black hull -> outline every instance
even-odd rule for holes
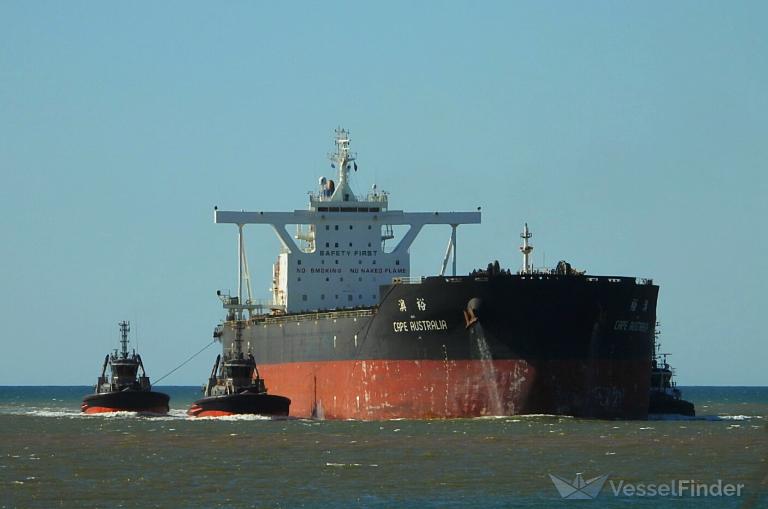
[[[658,286],[631,278],[560,275],[500,275],[489,277],[428,278],[419,284],[396,284],[381,287],[380,305],[373,308],[264,317],[249,320],[243,334],[271,388],[292,398],[294,415],[309,416],[320,406],[326,418],[460,417],[497,414],[499,406],[489,404],[497,392],[503,414],[544,413],[604,418],[646,418],[648,409],[649,379]],[[225,352],[235,336],[233,322],[226,322],[221,332]]]
[[[247,393],[207,397],[196,401],[187,412],[190,416],[200,417],[223,416],[241,414],[252,414],[268,416],[288,416],[291,400],[285,397],[276,395]]]
[[[662,415],[672,415],[695,416],[695,407],[693,403],[677,398],[671,396],[667,394],[658,392],[651,392],[649,403],[649,414]]]
[[[126,391],[102,393],[89,395],[84,398],[81,407],[82,411],[86,413],[101,413],[121,411],[142,412],[147,413],[164,414],[169,411],[169,396],[163,393],[151,391],[144,391],[126,390]]]

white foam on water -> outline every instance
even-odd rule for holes
[[[269,416],[253,414],[235,414],[237,415],[197,417],[188,416],[186,420],[195,421],[261,421],[284,420],[289,420],[289,417],[281,416]]]
[[[763,419],[763,416],[739,415],[711,415],[689,416],[678,414],[648,414],[648,421],[708,421],[712,422],[725,421],[748,421],[754,419]]]
[[[26,410],[13,413],[13,415],[25,415],[41,417],[50,417],[59,418],[63,417],[74,418],[80,418],[84,416],[82,412],[73,410],[59,409],[34,409],[32,410]]]

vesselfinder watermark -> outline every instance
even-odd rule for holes
[[[556,475],[548,474],[559,495],[564,499],[594,499],[604,491],[617,497],[741,497],[744,491],[744,483],[727,482],[721,479],[706,481],[690,479],[673,479],[663,482],[631,482],[620,479],[609,479],[609,474],[601,475],[585,479],[582,473],[577,473],[572,481]],[[608,490],[603,490],[607,482]]]

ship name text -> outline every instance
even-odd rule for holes
[[[614,330],[618,331],[639,332],[648,332],[650,329],[649,322],[637,321],[617,320],[614,326]]]
[[[403,321],[393,321],[393,330],[398,333],[403,332],[437,331],[447,330],[448,329],[446,320],[439,319],[441,320],[425,320]]]

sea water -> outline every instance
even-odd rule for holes
[[[451,420],[330,421],[252,417],[189,419],[184,410],[200,395],[197,387],[157,387],[171,396],[171,413],[165,417],[148,417],[127,413],[82,416],[78,405],[89,387],[0,387],[0,508],[102,507],[307,508],[363,507],[380,508],[537,507],[695,508],[768,507],[768,429],[768,388],[683,387],[685,397],[695,402],[699,417],[641,421],[587,420],[553,416],[515,416]],[[698,485],[743,484],[740,496],[689,495],[638,496],[638,487],[669,485],[683,480]],[[585,481],[608,475],[595,500],[562,499],[549,474],[573,482],[579,472]]]

